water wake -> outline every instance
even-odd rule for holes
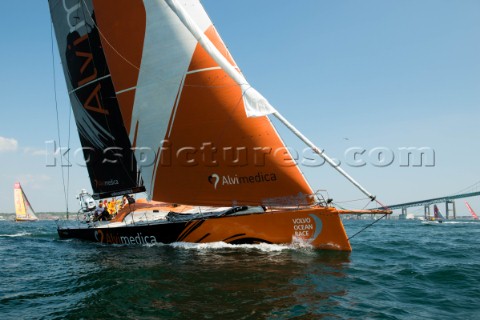
[[[219,250],[229,249],[230,250],[244,250],[248,251],[252,250],[266,252],[277,252],[302,248],[306,247],[293,244],[291,245],[265,244],[267,243],[255,244],[231,244],[223,242],[201,243],[196,243],[176,242],[168,245],[174,248],[190,250],[206,251]]]
[[[0,237],[20,237],[27,236],[31,235],[31,233],[25,232],[19,232],[21,233],[11,234],[0,234]]]

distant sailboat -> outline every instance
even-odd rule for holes
[[[437,206],[438,205],[434,205],[434,216],[432,217],[428,217],[427,221],[424,222],[427,222],[442,223],[444,219],[444,218]]]
[[[351,251],[351,247],[340,217],[341,212],[314,191],[294,161],[268,116],[275,117],[373,201],[375,197],[354,180],[285,119],[266,99],[247,82],[199,0],[161,0],[149,1],[85,0],[81,1],[49,0],[50,9],[71,103],[94,195],[81,192],[79,196],[83,212],[88,216],[93,212],[93,199],[104,199],[146,191],[149,200],[137,199],[136,203],[127,205],[110,221],[87,220],[77,226],[59,225],[58,231],[60,238],[78,238],[107,243],[135,244],[183,242],[272,243],[291,243],[299,239],[317,248]],[[391,214],[390,209],[369,213]]]
[[[467,201],[465,201],[465,203],[474,220],[479,220],[479,218],[472,208],[471,207]]]
[[[35,213],[28,200],[19,182],[14,184],[14,197],[16,213],[16,221],[37,221],[38,219],[35,214]]]

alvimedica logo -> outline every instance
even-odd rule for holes
[[[213,185],[215,190],[220,186],[226,186],[247,184],[260,183],[266,183],[278,181],[275,173],[267,173],[259,172],[255,175],[245,176],[240,176],[236,175],[232,176],[228,175],[220,176],[218,174],[214,173],[208,177],[209,183]]]

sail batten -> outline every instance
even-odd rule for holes
[[[83,89],[83,88],[91,85],[102,80],[110,77],[112,75],[108,74],[100,78],[95,79],[89,82],[82,85],[83,86],[78,87],[75,89],[71,91],[69,91],[69,95],[73,94],[77,91]]]
[[[193,70],[188,71],[187,74],[192,74],[200,72],[206,72],[214,70],[221,70],[221,67],[211,67],[209,68],[205,68]]]

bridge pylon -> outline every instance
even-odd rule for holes
[[[428,220],[430,216],[430,205],[424,205],[424,216],[425,220]]]
[[[456,219],[456,211],[455,202],[451,200],[447,200],[445,203],[445,209],[446,217],[447,221],[449,218],[449,216],[450,210],[453,214],[453,219]],[[450,209],[450,204],[452,204],[451,208]]]

